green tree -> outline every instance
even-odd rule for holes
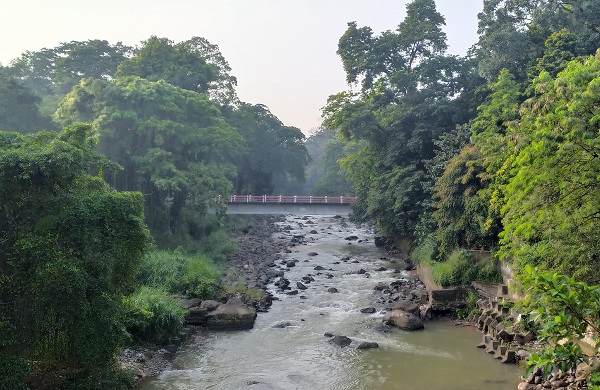
[[[599,127],[600,87],[600,51],[593,57],[589,57],[585,61],[573,60],[554,79],[548,72],[543,72],[534,81],[535,96],[527,101],[522,110],[521,132],[530,134],[531,142],[522,148],[514,161],[512,178],[506,187],[506,203],[502,209],[504,229],[501,240],[501,256],[513,258],[518,268],[525,264],[539,265],[565,274],[572,275],[577,279],[595,283],[599,280],[600,250],[600,211],[597,200],[600,195],[598,155],[600,155],[598,131]]]
[[[348,171],[359,199],[354,211],[356,220],[374,220],[385,234],[412,236],[418,222],[428,207],[429,189],[425,162],[433,157],[434,151],[433,139],[454,128],[458,121],[464,120],[456,98],[461,91],[458,74],[465,69],[458,58],[444,55],[446,47],[446,37],[440,27],[445,23],[443,16],[438,13],[433,0],[415,0],[407,5],[407,15],[394,32],[387,31],[375,37],[369,27],[357,28],[356,23],[350,23],[337,48],[350,83],[362,80],[361,94],[346,92],[331,96],[323,112],[326,126],[337,130],[348,141],[363,142],[361,149],[343,160],[343,165]]]
[[[122,297],[133,289],[137,267],[151,238],[143,222],[142,197],[141,193],[118,193],[111,189],[99,178],[88,175],[89,169],[101,169],[109,165],[96,151],[89,125],[78,124],[67,128],[60,133],[38,133],[24,137],[13,133],[0,133],[0,211],[4,217],[0,221],[0,303],[3,309],[0,320],[11,325],[13,332],[2,333],[0,345],[1,364],[21,359],[32,363],[35,374],[52,370],[63,373],[56,378],[91,378],[92,383],[102,377],[108,388],[118,388],[116,381],[107,372],[115,367],[115,355],[125,336],[122,330]],[[0,384],[12,379],[2,376]],[[6,372],[6,365],[0,371]]]
[[[305,178],[305,168],[308,163],[309,157],[304,142],[304,136],[298,128],[286,126],[263,105],[254,105],[243,103],[238,107],[229,111],[225,116],[230,125],[238,129],[245,141],[245,149],[238,158],[236,163],[238,172],[235,184],[236,194],[265,194],[269,195],[273,193],[275,180],[278,177],[290,178],[303,182]]]
[[[501,70],[506,69],[514,75],[519,83],[527,82],[527,70],[535,67],[537,58],[542,57],[546,40],[553,34],[564,30],[576,36],[576,44],[573,50],[573,56],[592,55],[600,45],[600,5],[596,0],[484,0],[483,11],[479,15],[479,40],[475,47],[479,61],[480,74],[490,82],[496,80]]]
[[[39,105],[42,100],[29,88],[23,85],[13,77],[8,75],[4,68],[0,68],[0,129],[7,131],[12,131],[25,134],[50,128],[50,122],[41,116],[39,109]]]
[[[44,117],[50,117],[56,110],[63,97],[81,80],[85,78],[90,78],[108,80],[114,78],[118,64],[132,53],[132,48],[119,42],[113,45],[104,40],[90,40],[86,41],[74,41],[63,43],[52,49],[45,48],[35,52],[27,51],[11,62],[10,66],[6,68],[8,74],[16,78],[25,86],[30,88],[42,98],[40,109]]]
[[[318,158],[317,163],[322,171],[322,176],[314,185],[310,193],[316,195],[347,196],[354,196],[354,191],[348,173],[340,166],[344,158],[358,150],[359,146],[351,142],[349,143],[338,137],[331,137],[328,142],[324,143],[322,153]],[[324,130],[330,133],[334,133],[329,130]]]
[[[176,87],[163,81],[153,82],[136,77],[121,77],[112,82],[92,79],[83,80],[65,99],[55,116],[56,120],[64,124],[80,121],[91,121],[99,141],[99,150],[124,167],[121,172],[105,173],[108,182],[120,190],[135,190],[144,193],[146,221],[159,241],[166,240],[176,244],[202,233],[200,228],[207,215],[209,203],[218,195],[231,193],[235,170],[233,162],[242,145],[242,137],[224,121],[218,108],[205,95]]]
[[[175,86],[188,90],[201,93],[208,93],[210,83],[217,81],[217,68],[208,64],[202,51],[203,43],[198,37],[197,42],[181,42],[176,44],[169,39],[152,36],[147,40],[142,42],[142,46],[137,49],[134,56],[122,62],[119,66],[117,76],[137,76],[152,81],[163,80]]]

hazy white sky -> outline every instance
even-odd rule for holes
[[[153,35],[169,38],[177,42],[196,36],[204,37],[218,46],[232,68],[232,74],[238,78],[238,95],[243,102],[265,104],[286,125],[298,127],[306,133],[320,124],[320,111],[329,95],[346,89],[345,76],[339,57],[335,54],[338,40],[346,29],[348,22],[355,21],[361,26],[370,26],[376,33],[395,29],[404,17],[407,0],[102,0],[0,0],[0,63],[6,65],[26,50],[36,51],[44,47],[50,48],[71,40],[104,39],[112,43],[120,41],[133,46]],[[446,29],[450,53],[463,55],[476,40],[477,13],[481,11],[483,0],[436,0],[438,11],[446,17]]]

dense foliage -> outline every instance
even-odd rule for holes
[[[591,282],[600,281],[598,221],[597,194],[599,89],[598,56],[592,57],[600,43],[598,2],[587,1],[569,2],[533,0],[484,0],[484,11],[479,16],[479,40],[468,58],[463,59],[445,55],[444,20],[431,0],[415,0],[407,5],[407,16],[396,29],[374,36],[370,28],[351,23],[339,42],[338,51],[350,84],[360,83],[360,92],[354,89],[331,96],[324,112],[326,126],[336,130],[344,142],[360,142],[361,148],[336,160],[351,180],[359,197],[354,213],[356,220],[373,220],[383,233],[392,237],[414,237],[418,246],[435,238],[434,261],[443,261],[458,248],[486,250],[513,261],[518,270],[525,264],[532,264],[567,273]]]
[[[535,367],[542,368],[547,375],[555,366],[565,372],[575,372],[578,365],[583,362],[592,365],[597,364],[600,351],[600,341],[596,340],[593,350],[593,359],[585,354],[577,340],[581,340],[600,333],[600,286],[577,282],[574,278],[545,271],[539,271],[527,264],[521,273],[520,280],[521,285],[526,286],[525,291],[526,297],[521,304],[521,309],[524,310],[529,319],[537,325],[540,339],[551,343],[530,356],[528,362],[528,372],[532,371]],[[590,388],[596,389],[600,388],[600,372],[594,371],[588,381]]]
[[[353,214],[358,221],[371,220],[390,238],[414,237],[413,260],[431,265],[435,279],[443,285],[464,284],[476,280],[498,280],[498,267],[493,262],[472,260],[469,250],[492,254],[511,264],[531,298],[529,303],[546,325],[543,335],[557,346],[533,357],[532,365],[551,367],[554,361],[569,369],[584,358],[571,338],[580,337],[588,325],[597,331],[597,305],[584,306],[597,298],[597,288],[581,282],[597,284],[600,280],[599,140],[600,132],[600,2],[589,0],[484,0],[479,19],[479,39],[465,59],[445,55],[444,20],[431,0],[413,0],[407,7],[407,16],[396,29],[374,36],[370,28],[350,23],[337,48],[351,88],[330,98],[324,110],[325,125],[336,130],[343,142],[359,144],[362,148],[337,159],[360,197]],[[541,272],[541,268],[573,277]],[[566,336],[569,343],[557,343]]]
[[[0,70],[0,129],[15,133],[0,132],[0,303],[0,388],[120,389],[128,383],[115,363],[119,348],[129,341],[166,342],[180,330],[185,314],[174,295],[211,298],[224,292],[218,281],[226,268],[225,260],[235,249],[235,244],[225,231],[223,216],[213,202],[217,195],[254,191],[270,194],[279,183],[304,181],[304,169],[309,160],[300,130],[283,124],[265,106],[240,103],[235,90],[236,80],[217,46],[200,37],[177,43],[153,36],[136,48],[99,40],[63,43],[55,48],[25,53]],[[64,126],[63,132],[38,132]],[[151,240],[158,246],[147,253]],[[157,249],[183,246],[176,251]]]
[[[137,270],[150,239],[143,221],[142,197],[140,193],[117,193],[99,178],[88,175],[89,166],[100,168],[108,163],[96,153],[89,125],[74,125],[58,133],[39,133],[23,136],[13,133],[0,133],[0,210],[3,217],[0,221],[0,302],[3,308],[0,320],[3,327],[1,349],[3,372],[12,371],[11,367],[24,361],[35,362],[33,368],[36,373],[51,369],[64,369],[73,374],[99,377],[113,368],[115,354],[125,335],[121,328],[122,296],[132,291]],[[13,374],[0,378],[7,383],[22,372],[16,369]]]

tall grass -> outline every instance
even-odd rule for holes
[[[463,249],[455,249],[449,256],[446,261],[434,263],[432,265],[432,274],[434,281],[444,287],[449,286],[467,285],[474,281],[489,282],[498,282],[502,281],[501,274],[495,261],[492,257],[476,262],[469,252]]]
[[[167,292],[161,289],[147,286],[143,286],[134,293],[124,298],[124,305],[126,309],[126,328],[135,340],[162,342],[168,341],[171,336],[177,334],[182,327],[184,322],[184,317],[187,311],[180,306]]]
[[[188,294],[202,299],[213,298],[217,291],[217,280],[220,274],[217,266],[203,254],[188,254],[184,253],[180,250],[170,251],[157,250],[148,253],[145,258],[138,272],[138,282],[142,285],[162,289],[170,293],[177,294]]]

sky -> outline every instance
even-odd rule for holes
[[[195,36],[203,37],[219,47],[238,81],[237,93],[242,101],[254,104],[265,104],[285,125],[299,127],[305,134],[311,134],[321,123],[320,110],[325,104],[328,96],[348,88],[340,58],[336,54],[338,40],[345,31],[348,22],[356,21],[359,27],[368,25],[377,34],[386,30],[394,30],[406,15],[406,0],[105,0],[0,0],[0,64],[6,65],[23,52],[55,47],[62,42],[102,39],[134,46],[151,36],[166,37],[176,42],[187,40]],[[446,17],[445,31],[448,37],[449,53],[464,55],[469,47],[476,42],[477,14],[482,8],[483,0],[436,0],[438,11]]]

